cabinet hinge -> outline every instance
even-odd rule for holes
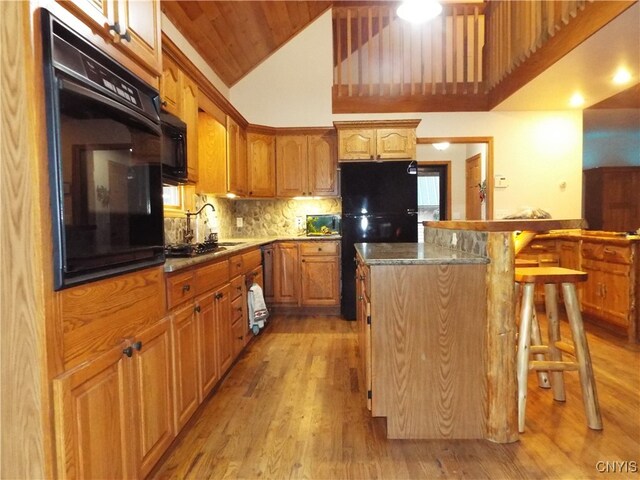
[[[367,397],[368,399],[372,399],[372,392],[373,391],[369,390],[367,392]]]
[[[367,317],[367,325],[371,325],[371,317],[369,314]]]

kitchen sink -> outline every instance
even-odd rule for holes
[[[229,247],[241,245],[247,242],[218,242],[218,246]]]

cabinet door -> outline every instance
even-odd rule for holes
[[[376,144],[377,159],[416,159],[416,140],[415,129],[394,128],[386,129],[377,129]]]
[[[199,170],[198,179],[198,191],[209,194],[215,194],[222,195],[227,193],[227,172],[226,149],[226,127],[212,116],[204,112],[199,112],[198,121],[198,166]]]
[[[339,261],[339,257],[317,255],[319,256],[303,256],[301,259],[301,305],[306,306],[334,306],[340,304],[339,282],[340,276]]]
[[[164,55],[163,60],[163,71],[160,80],[160,93],[163,109],[177,116],[181,116],[180,107],[181,90],[180,81],[181,72],[178,67],[172,59]]]
[[[275,139],[275,136],[250,133],[247,136],[248,189],[248,195],[254,197],[274,197],[276,189]]]
[[[192,79],[181,73],[181,92],[182,96],[180,100],[181,115],[180,116],[187,126],[187,155],[188,179],[193,182],[198,181],[198,86]]]
[[[153,73],[160,74],[161,52],[160,0],[118,0],[118,20],[123,35],[125,30],[129,35],[129,41],[120,42],[127,51],[141,62]]]
[[[602,304],[602,296],[603,296],[601,272],[601,262],[589,260],[583,260],[581,270],[588,273],[588,280],[582,284],[580,292],[581,292],[581,307],[583,312],[595,315],[600,315]]]
[[[245,195],[247,184],[246,157],[242,159],[241,142],[241,130],[237,123],[230,117],[227,117],[227,154],[228,176],[228,188],[229,192],[239,195]]]
[[[196,299],[196,314],[198,326],[198,332],[199,346],[198,346],[200,370],[199,381],[199,402],[202,402],[215,385],[219,378],[218,361],[218,349],[216,317],[216,309],[213,293],[208,293]]]
[[[274,303],[285,304],[298,304],[298,288],[300,281],[298,244],[293,242],[282,242],[277,244],[275,249],[274,270]]]
[[[91,28],[94,32],[103,36],[106,38],[115,36],[109,30],[109,26],[113,25],[116,20],[115,0],[57,0],[58,3],[62,5]]]
[[[630,266],[606,262],[606,266],[602,269],[601,276],[603,294],[601,310],[601,314],[604,320],[619,326],[628,327],[630,321],[631,299],[632,297],[630,275]]]
[[[133,357],[134,365],[134,396],[137,409],[137,421],[130,427],[138,429],[138,456],[136,464],[140,478],[144,478],[166,450],[175,436],[173,400],[172,362],[169,319],[164,319],[159,322],[136,337],[134,345],[139,347]]]
[[[640,216],[640,195],[637,194],[640,189],[640,170],[625,169],[620,171],[604,171],[602,175],[602,205],[603,219],[602,217],[603,230],[616,231],[630,231],[638,228]]]
[[[338,131],[339,152],[338,157],[341,160],[374,160],[376,152],[376,137],[375,130],[371,129],[342,129]]]
[[[315,196],[338,196],[338,177],[335,135],[310,135],[308,138],[308,194]]]
[[[275,248],[273,243],[262,248],[263,254],[263,264],[264,268],[263,273],[264,276],[263,291],[266,303],[270,303],[273,301],[274,293],[274,283],[275,285],[274,270]]]
[[[127,344],[123,343],[92,361],[83,364],[77,368],[53,380],[56,431],[57,431],[57,454],[58,476],[62,478],[134,478],[133,457],[135,450],[135,428],[130,407],[131,401],[130,370],[133,362],[122,353]]]
[[[307,137],[303,135],[294,135],[290,136],[278,136],[276,141],[277,145],[277,197],[293,197],[307,195],[308,191],[307,178],[308,178],[307,167]]]
[[[234,359],[234,346],[232,324],[231,299],[231,292],[229,284],[214,292],[214,296],[216,316],[216,329],[218,345],[218,357],[219,375],[222,376],[228,369],[231,365]]]
[[[560,240],[558,243],[559,263],[561,267],[577,270],[580,270],[580,241]]]
[[[199,364],[198,326],[193,304],[189,305],[175,313],[172,323],[173,367],[175,419],[175,430],[179,432],[199,406],[199,382],[198,378]]]

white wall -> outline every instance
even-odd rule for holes
[[[220,78],[185,38],[178,30],[175,26],[163,12],[161,18],[161,29],[189,59],[208,79],[225,98],[229,99],[230,95],[230,90]]]

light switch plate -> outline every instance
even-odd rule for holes
[[[237,228],[242,228],[243,226],[243,218],[241,217],[237,217],[236,220],[236,224]]]

